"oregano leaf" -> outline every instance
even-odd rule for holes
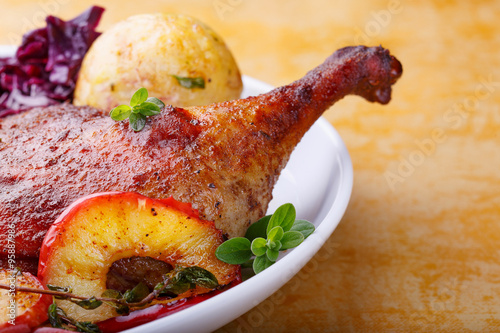
[[[268,215],[263,217],[256,222],[250,225],[246,232],[245,237],[251,241],[252,241],[256,238],[260,237],[265,239],[267,236],[267,227],[270,219],[272,215]]]
[[[266,253],[266,241],[264,238],[260,237],[258,237],[253,240],[251,244],[251,249],[254,255],[259,256],[260,256]]]
[[[281,240],[282,236],[283,238],[284,231],[282,227],[280,226],[276,226],[270,230],[268,234],[268,240],[275,242]]]
[[[257,256],[254,261],[253,264],[253,269],[256,274],[260,273],[261,272],[271,266],[274,262],[270,261],[267,256],[268,255],[263,255],[261,256]]]
[[[240,237],[231,239],[223,243],[216,251],[216,256],[223,261],[231,264],[248,265],[250,262],[256,274],[268,267],[278,259],[279,255],[279,251],[282,251],[293,248],[301,244],[303,240],[313,233],[315,229],[313,224],[304,220],[295,220],[296,216],[296,211],[294,206],[290,203],[286,203],[277,208],[274,214],[265,216],[249,226],[245,234],[245,238]],[[244,252],[237,260],[232,257]],[[254,254],[256,259],[250,260]],[[235,248],[237,243],[241,248]],[[233,239],[235,243],[230,246]]]
[[[134,111],[136,111],[141,114],[145,116],[152,116],[157,115],[161,112],[161,108],[157,105],[153,103],[148,102],[144,102],[134,107]]]
[[[293,227],[289,230],[292,231],[297,231],[303,234],[304,238],[305,239],[315,231],[315,226],[310,222],[306,220],[296,220],[292,226]]]
[[[222,261],[231,264],[242,264],[250,259],[252,255],[251,246],[250,240],[243,237],[237,237],[228,240],[222,244],[217,248],[215,253],[217,258]]]
[[[131,98],[130,102],[130,106],[133,107],[142,103],[145,102],[148,97],[148,92],[146,88],[142,87],[135,92]]]
[[[268,259],[272,262],[274,262],[278,259],[279,253],[279,252],[280,251],[269,248],[268,248],[266,252],[266,255]]]
[[[137,132],[142,130],[145,126],[146,122],[146,118],[144,115],[137,113],[131,113],[129,117],[129,122],[132,129]]]
[[[270,219],[269,223],[267,227],[267,233],[268,235],[271,229],[277,226],[281,226],[285,232],[290,230],[294,222],[296,217],[296,213],[295,208],[292,204],[286,203],[277,208],[277,209],[272,215]]]
[[[296,231],[288,231],[286,232],[285,232],[281,240],[281,250],[284,250],[296,247],[302,243],[304,239],[304,235],[300,232]]]
[[[128,118],[130,115],[132,111],[131,107],[126,105],[119,105],[111,110],[110,112],[110,116],[113,120],[118,121],[124,120]]]
[[[121,105],[114,108],[110,111],[110,116],[113,120],[118,121],[129,119],[130,128],[137,132],[142,130],[145,126],[146,122],[146,117],[160,114],[162,109],[165,105],[162,101],[155,97],[148,97],[148,91],[144,88],[139,88],[133,95],[130,101],[130,106],[126,105]]]
[[[156,104],[160,109],[165,107],[165,104],[159,99],[155,97],[148,97],[145,102]]]

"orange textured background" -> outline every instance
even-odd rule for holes
[[[392,102],[386,106],[369,104],[357,97],[346,98],[324,114],[340,133],[350,152],[354,167],[354,185],[351,202],[341,223],[324,247],[301,272],[275,294],[246,314],[219,330],[225,332],[489,332],[500,331],[500,135],[500,1],[417,1],[401,0],[373,1],[334,1],[330,0],[290,1],[239,0],[179,1],[0,0],[0,45],[19,42],[20,35],[34,25],[40,25],[47,12],[69,19],[94,3],[107,7],[100,29],[105,29],[115,22],[133,14],[166,11],[189,14],[203,20],[222,36],[233,52],[243,73],[275,85],[285,84],[300,77],[339,47],[353,44],[384,45],[403,62],[404,75],[395,87]]]

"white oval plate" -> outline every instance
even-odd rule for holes
[[[350,156],[340,136],[324,118],[320,118],[310,129],[296,148],[273,191],[273,199],[269,207],[270,214],[283,203],[293,203],[297,211],[297,218],[309,220],[315,224],[317,230],[299,246],[282,256],[275,264],[259,274],[220,294],[184,310],[125,331],[129,333],[156,332],[164,332],[166,328],[173,332],[212,332],[242,315],[274,293],[296,274],[314,255],[330,236],[340,221],[347,207],[351,194],[353,179],[353,171]],[[244,75],[243,79],[244,87],[242,97],[256,95],[272,90],[272,86]],[[0,46],[0,57],[10,55],[15,49],[11,47]]]

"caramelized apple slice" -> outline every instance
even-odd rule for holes
[[[19,292],[15,293],[11,290],[5,289],[0,289],[0,331],[14,331],[15,327],[17,332],[30,332],[32,328],[37,326],[47,320],[47,313],[49,305],[53,302],[51,296],[32,293]],[[17,274],[17,272],[9,270],[0,270],[0,283],[6,285],[20,287],[18,286],[40,289],[45,289],[40,281],[36,277],[29,273],[25,273]]]
[[[116,266],[124,266],[129,262],[140,263],[136,258],[146,258],[142,261],[147,264],[160,261],[173,267],[178,266],[187,267],[198,266],[213,273],[221,286],[228,284],[238,276],[238,266],[223,263],[215,257],[215,250],[224,240],[222,232],[216,228],[212,222],[200,220],[196,212],[190,205],[178,202],[172,199],[158,200],[148,198],[136,193],[111,192],[92,195],[82,198],[68,207],[50,228],[42,244],[38,275],[44,283],[64,287],[71,287],[74,294],[99,297],[107,289],[109,272],[116,277],[118,271],[128,275],[151,275],[147,269],[132,268],[116,270]],[[78,321],[86,321],[97,322],[117,315],[112,307],[105,305],[93,310],[85,310],[67,301],[58,300],[58,305],[72,318]],[[209,292],[208,289],[197,287],[188,294],[193,295]],[[133,276],[119,276],[119,280],[135,281]]]

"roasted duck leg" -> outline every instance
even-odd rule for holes
[[[149,118],[145,128],[140,132],[131,131],[127,122],[113,122],[105,111],[87,107],[76,107],[69,104],[33,109],[25,113],[0,119],[0,244],[2,265],[7,266],[8,235],[15,232],[15,250],[19,264],[31,262],[36,265],[40,245],[49,226],[68,205],[81,196],[96,192],[113,191],[134,191],[153,198],[173,197],[180,201],[192,203],[204,219],[212,220],[231,237],[242,235],[249,225],[265,214],[275,184],[292,151],[308,129],[333,103],[349,94],[356,94],[372,102],[389,103],[392,86],[403,72],[401,64],[382,47],[346,47],[336,52],[321,65],[296,82],[259,96],[205,106],[184,109],[167,106],[160,115]]]

